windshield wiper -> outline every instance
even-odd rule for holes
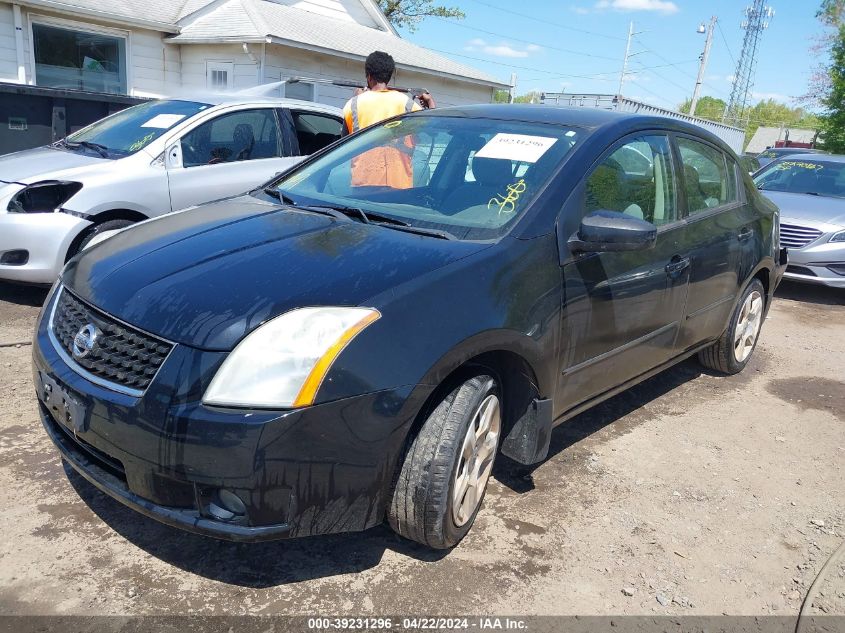
[[[62,142],[65,146],[71,149],[77,149],[81,147],[95,151],[103,158],[108,158],[109,156],[108,150],[109,148],[101,144],[87,141],[69,141],[63,138]]]
[[[374,224],[387,228],[421,235],[435,237],[440,239],[453,240],[459,239],[453,234],[443,230],[433,229],[415,226],[405,223],[399,224],[395,224],[383,222],[371,222]]]
[[[341,220],[348,221],[349,219],[346,215],[338,211],[331,207],[327,207],[314,205],[300,205],[287,195],[279,190],[272,187],[264,187],[263,192],[286,205],[302,210],[329,216]]]
[[[805,192],[801,192],[806,195],[820,196],[821,194],[817,192],[807,191]]]

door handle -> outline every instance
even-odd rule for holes
[[[690,259],[687,257],[681,257],[676,255],[672,259],[665,267],[665,272],[672,278],[678,278],[684,270],[690,265]]]
[[[739,241],[747,241],[753,234],[753,230],[749,227],[746,226],[739,232],[738,237]]]

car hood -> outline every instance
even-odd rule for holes
[[[140,223],[94,246],[69,263],[62,277],[64,284],[78,296],[118,319],[171,341],[209,350],[229,350],[263,322],[297,307],[324,305],[359,305],[379,293],[485,248],[488,244],[443,240],[330,217],[265,202],[251,196],[226,199]]]
[[[49,180],[63,177],[67,177],[67,172],[93,165],[101,166],[105,164],[110,164],[112,161],[78,152],[73,152],[45,147],[41,147],[0,156],[0,182],[15,183],[25,185],[44,180]]]
[[[839,227],[845,226],[845,199],[822,196],[762,190],[761,193],[777,205],[780,210],[781,220],[786,221],[806,221],[816,224],[824,224]]]

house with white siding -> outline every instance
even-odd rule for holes
[[[491,101],[493,91],[508,87],[502,80],[400,38],[373,0],[111,0],[20,0],[12,3],[0,1],[0,82],[138,96],[173,96],[199,90],[223,91],[244,89],[297,76],[346,81],[363,81],[363,60],[373,49],[389,52],[397,61],[396,85],[426,88],[434,94],[440,106]],[[298,82],[279,87],[279,95],[341,106],[350,95],[350,90],[321,83]]]

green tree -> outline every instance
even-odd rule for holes
[[[827,92],[821,101],[825,111],[821,118],[821,133],[824,149],[834,153],[845,153],[845,25],[841,25],[831,49],[831,63],[829,69],[830,86]]]
[[[709,120],[721,122],[724,111],[726,107],[726,102],[721,99],[709,96],[702,96],[698,102],[696,108],[695,116]],[[687,114],[690,112],[691,100],[689,98],[679,106],[678,111]]]
[[[493,103],[509,103],[510,94],[508,90],[502,89],[496,90],[493,94]]]
[[[527,93],[514,98],[514,103],[542,103],[541,96],[542,98],[542,93],[538,91],[531,91]]]
[[[421,21],[427,17],[437,17],[462,19],[466,16],[458,7],[451,7],[435,4],[434,0],[378,0],[378,5],[389,21],[396,27],[403,27],[413,32]]]

